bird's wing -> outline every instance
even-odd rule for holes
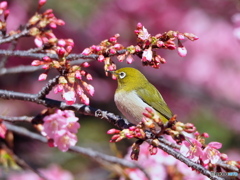
[[[162,97],[158,90],[151,84],[150,83],[150,87],[148,83],[148,85],[147,88],[145,88],[137,89],[136,92],[141,99],[147,104],[148,104],[168,120],[173,116],[171,110],[170,110],[165,102]],[[161,99],[161,101],[158,100]]]

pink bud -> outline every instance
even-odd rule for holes
[[[43,13],[47,15],[48,14],[54,13],[53,12],[53,10],[52,9],[48,9]]]
[[[90,55],[91,53],[91,49],[89,48],[87,48],[83,50],[82,54],[85,55]]]
[[[80,71],[80,72],[82,76],[85,76],[86,74],[87,73],[83,70]]]
[[[38,79],[40,81],[46,80],[47,76],[47,74],[43,73],[41,74],[40,75]]]
[[[140,32],[140,30],[134,30],[134,33],[138,35]]]
[[[63,90],[63,85],[61,84],[59,84],[55,87],[54,92],[55,94],[59,92],[62,92]]]
[[[179,40],[184,40],[185,38],[183,34],[178,34],[178,36],[177,36]]]
[[[130,131],[135,131],[136,130],[136,126],[132,126],[128,128]]]
[[[222,161],[226,161],[228,159],[228,155],[223,153],[221,155],[221,159]]]
[[[8,3],[5,1],[4,1],[0,3],[0,9],[1,9],[5,10],[7,7]]]
[[[58,19],[56,23],[58,23],[56,24],[60,26],[65,25],[65,22],[63,20],[59,19]]]
[[[128,138],[129,138],[129,139],[134,137],[132,134],[128,133],[124,135]]]
[[[80,65],[83,67],[89,67],[91,65],[87,62],[85,62]]]
[[[128,55],[126,59],[127,63],[130,64],[134,61],[133,57],[130,55]]]
[[[142,113],[145,117],[150,118],[153,116],[151,114],[147,112],[144,112]]]
[[[40,5],[38,6],[43,6],[46,2],[46,0],[39,0],[38,4]]]
[[[88,80],[92,80],[93,79],[91,74],[88,73],[86,76],[87,81]]]
[[[209,138],[209,134],[207,133],[202,133],[202,137],[207,138]]]
[[[99,62],[103,62],[105,58],[103,55],[99,55],[98,60]]]
[[[58,46],[63,47],[66,45],[66,41],[62,39],[61,39],[59,40],[58,41]]]
[[[164,42],[162,41],[157,41],[157,46],[160,47],[164,46]]]
[[[75,73],[75,76],[76,78],[81,80],[82,79],[81,74],[79,70],[78,69]]]
[[[120,133],[122,131],[115,129],[111,129],[107,131],[107,134],[113,134]]]
[[[34,40],[35,44],[37,47],[41,47],[43,44],[42,39],[40,37],[36,37]]]
[[[146,107],[145,110],[150,113],[152,113],[150,114],[154,113],[153,109],[149,107]]]
[[[51,147],[55,147],[55,144],[53,139],[48,139],[48,146]]]
[[[115,140],[119,138],[121,136],[117,134],[115,135],[113,135],[111,139],[111,140]]]
[[[74,46],[68,46],[64,49],[66,49],[66,51],[68,54],[72,51],[73,47]]]
[[[178,52],[179,56],[183,57],[187,55],[187,50],[183,45],[182,47],[178,47]]]
[[[95,50],[97,51],[101,51],[102,49],[102,47],[100,46],[96,46]]]
[[[47,62],[51,62],[52,61],[50,57],[46,56],[45,56],[41,59]]]
[[[143,27],[142,23],[138,22],[140,23],[137,23],[137,29],[142,29]]]
[[[38,60],[32,60],[34,61],[30,64],[33,66],[38,66],[42,64],[42,62]]]
[[[49,64],[45,64],[41,67],[46,70],[49,69]]]
[[[115,44],[113,47],[117,50],[121,50],[122,46],[121,44]]]
[[[115,54],[116,52],[116,50],[114,49],[110,49],[109,52],[111,54]]]
[[[50,27],[55,29],[57,26],[55,22],[51,22],[49,25]]]
[[[64,57],[64,56],[66,52],[67,51],[63,48],[59,48],[58,50],[57,48],[57,53],[60,58]]]
[[[68,46],[72,46],[73,48],[74,44],[74,41],[71,39],[67,39],[65,40]]]
[[[110,40],[108,41],[113,42],[117,42],[117,41],[116,37],[112,37],[108,39]]]
[[[80,98],[81,98],[81,100],[84,104],[89,105],[90,102],[88,97],[83,93]]]

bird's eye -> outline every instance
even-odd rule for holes
[[[119,75],[119,76],[122,80],[126,75],[126,73],[124,72],[120,72]]]

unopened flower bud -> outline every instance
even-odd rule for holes
[[[42,75],[41,73],[38,79],[40,81],[46,80],[47,76],[47,74],[46,73],[42,73]]]

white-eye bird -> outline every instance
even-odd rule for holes
[[[114,98],[116,105],[119,110],[125,117],[128,121],[134,124],[138,124],[141,120],[142,122],[143,115],[142,113],[146,111],[145,108],[150,107],[157,113],[164,124],[170,119],[173,115],[160,93],[146,78],[139,70],[129,67],[125,67],[115,71],[111,71],[117,78],[118,83],[118,87],[115,93]]]

